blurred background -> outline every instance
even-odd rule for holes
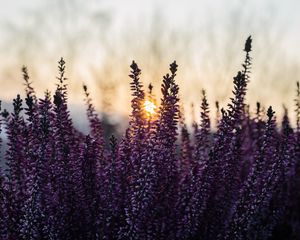
[[[261,101],[264,106],[273,105],[276,112],[281,115],[283,103],[289,108],[291,113],[294,108],[295,88],[299,75],[300,10],[300,2],[296,0],[188,0],[184,1],[166,0],[46,0],[8,1],[0,0],[1,5],[0,12],[0,98],[4,101],[4,105],[10,104],[17,93],[23,93],[23,84],[21,70],[22,65],[27,65],[33,85],[41,98],[46,88],[54,93],[57,73],[57,63],[61,56],[66,60],[69,89],[69,104],[76,123],[81,129],[86,119],[81,115],[85,110],[82,86],[84,82],[88,85],[97,110],[109,118],[111,125],[124,123],[130,111],[129,66],[134,59],[142,70],[142,80],[146,87],[151,82],[154,86],[154,93],[159,99],[162,76],[168,72],[169,64],[175,59],[179,66],[177,81],[180,86],[180,98],[185,111],[187,121],[192,121],[191,102],[195,105],[197,120],[201,96],[201,88],[206,89],[209,101],[212,107],[212,117],[215,116],[214,104],[217,99],[222,107],[226,106],[232,94],[232,79],[240,68],[245,56],[243,50],[245,40],[251,34],[253,38],[253,66],[247,101],[254,113],[256,101]]]

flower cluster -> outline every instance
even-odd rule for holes
[[[227,109],[218,109],[217,128],[211,129],[210,111],[206,93],[203,89],[199,123],[193,122],[194,133],[190,133],[179,105],[179,88],[175,80],[178,66],[174,61],[170,66],[169,73],[164,76],[161,88],[162,95],[160,105],[156,107],[151,84],[147,94],[140,79],[141,71],[136,63],[132,62],[130,75],[132,96],[129,126],[120,140],[113,136],[105,140],[103,125],[93,105],[87,86],[83,86],[90,129],[89,134],[85,135],[75,128],[69,113],[67,84],[64,59],[60,60],[58,66],[57,88],[53,96],[47,91],[43,98],[38,98],[33,88],[26,67],[22,69],[25,82],[26,99],[22,100],[19,94],[13,101],[13,112],[2,110],[0,123],[7,139],[7,149],[3,160],[5,166],[0,172],[0,240],[74,240],[78,239],[105,240],[187,240],[300,239],[300,193],[300,90],[297,82],[296,107],[296,128],[292,127],[286,110],[280,126],[276,121],[275,114],[271,106],[265,112],[258,102],[255,115],[251,115],[245,99],[250,78],[252,41],[250,36],[246,42],[244,50],[246,54],[242,68],[233,79],[234,89]]]

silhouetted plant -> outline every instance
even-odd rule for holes
[[[179,88],[175,81],[178,66],[175,61],[170,65],[170,72],[164,76],[161,88],[161,101],[158,107],[152,92],[153,85],[148,86],[149,92],[145,93],[140,77],[141,71],[136,63],[132,61],[130,74],[132,97],[129,125],[120,141],[113,135],[106,143],[103,124],[94,106],[86,85],[83,86],[90,130],[86,136],[73,126],[68,107],[68,94],[65,73],[65,61],[61,58],[58,64],[58,83],[52,99],[49,91],[39,100],[32,86],[26,67],[22,68],[26,96],[24,103],[19,94],[13,101],[13,112],[1,111],[0,127],[5,128],[3,135],[7,138],[7,149],[4,159],[6,166],[0,169],[0,240],[48,240],[104,239],[109,240],[162,239],[167,240],[264,239],[296,239],[300,237],[299,195],[300,177],[300,141],[299,120],[300,116],[299,83],[297,83],[296,108],[296,128],[292,127],[286,107],[280,129],[276,125],[275,114],[271,106],[265,111],[261,104],[257,103],[254,116],[245,99],[250,79],[252,40],[249,36],[244,47],[246,55],[242,68],[233,79],[233,95],[226,109],[220,109],[217,101],[216,129],[212,128],[208,100],[203,89],[199,125],[193,118],[193,135],[179,108]],[[147,112],[146,101],[155,107]]]

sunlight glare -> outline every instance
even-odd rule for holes
[[[154,102],[147,100],[144,102],[144,108],[148,116],[151,116],[155,114],[156,113],[155,109],[158,107],[154,104]]]

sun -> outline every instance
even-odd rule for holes
[[[143,105],[147,115],[150,116],[154,115],[156,112],[157,111],[155,111],[157,107],[154,103],[154,102],[147,100],[143,103],[145,104]]]

